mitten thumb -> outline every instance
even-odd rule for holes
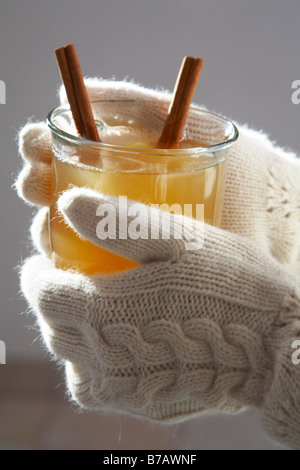
[[[204,224],[187,217],[160,210],[158,208],[135,202],[124,197],[108,196],[86,188],[74,188],[64,193],[59,199],[58,207],[69,225],[82,237],[101,247],[138,263],[145,263],[155,261],[177,260],[186,250],[202,248]]]

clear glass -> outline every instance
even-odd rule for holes
[[[65,269],[76,269],[87,274],[116,272],[132,268],[136,263],[109,252],[85,240],[79,238],[71,228],[67,227],[57,210],[56,203],[60,194],[72,186],[87,187],[108,195],[121,196],[147,204],[180,204],[184,213],[183,204],[191,204],[193,209],[192,217],[197,217],[196,205],[203,204],[205,221],[216,226],[220,226],[226,175],[227,159],[230,155],[230,148],[238,137],[238,130],[232,122],[225,118],[202,109],[191,106],[182,141],[177,149],[159,149],[155,148],[164,124],[167,113],[167,104],[162,113],[162,104],[150,101],[98,101],[91,104],[102,143],[98,143],[75,136],[73,121],[69,106],[61,106],[52,111],[48,117],[48,124],[52,132],[53,149],[52,178],[53,201],[50,209],[49,228],[52,255],[57,267]]]

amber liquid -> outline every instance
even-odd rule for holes
[[[139,167],[139,172],[135,169],[136,156],[120,162],[117,156],[109,156],[110,163],[115,157],[115,171],[111,164],[105,165],[105,158],[96,158],[92,151],[84,151],[84,156],[79,148],[75,153],[80,161],[92,166],[79,166],[57,156],[53,157],[53,177],[54,199],[53,204],[50,209],[50,240],[53,258],[57,267],[65,269],[76,269],[86,274],[103,273],[111,273],[125,270],[138,266],[134,262],[107,251],[86,240],[80,239],[71,228],[67,227],[56,208],[56,202],[60,194],[72,186],[91,188],[105,194],[116,196],[127,196],[127,198],[147,204],[180,204],[184,213],[183,204],[192,204],[193,210],[192,216],[196,218],[196,204],[204,204],[204,217],[206,222],[216,226],[220,225],[227,164],[226,160],[220,163],[205,169],[199,169],[199,161],[194,158],[171,157],[165,159],[164,171],[156,172],[153,162],[153,156],[138,156],[143,163]],[[181,142],[182,147],[198,147],[202,145],[198,142]],[[136,147],[152,147],[150,146],[136,144]]]

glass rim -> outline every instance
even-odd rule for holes
[[[178,156],[182,156],[186,155],[191,156],[196,152],[197,154],[221,152],[226,150],[238,139],[239,133],[237,126],[228,118],[222,115],[207,110],[195,105],[191,105],[189,109],[205,114],[213,119],[231,127],[231,131],[227,139],[214,145],[173,149],[163,149],[157,148],[151,149],[121,145],[110,144],[102,142],[97,142],[74,135],[64,131],[57,126],[53,122],[55,115],[64,111],[70,111],[70,104],[64,104],[54,108],[47,114],[47,124],[51,131],[56,135],[71,143],[91,148],[128,153],[132,153],[154,155],[168,155],[173,154]],[[154,100],[119,99],[113,100],[92,100],[90,104],[99,103],[155,103]]]

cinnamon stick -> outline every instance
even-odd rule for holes
[[[84,82],[80,65],[74,44],[69,44],[55,50],[56,57],[62,80],[65,87],[68,99],[76,127],[80,136],[93,141],[101,142],[98,133],[94,119],[87,91]]]
[[[182,136],[189,109],[204,62],[202,58],[185,57],[183,60],[174,89],[172,100],[169,107],[168,114],[164,127],[157,145],[157,148],[173,148],[177,146]]]

